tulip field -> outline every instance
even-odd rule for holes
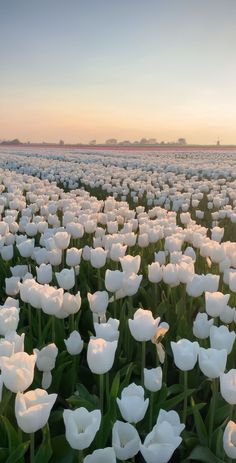
[[[200,462],[211,463],[232,462],[236,455],[236,151],[138,151],[55,148],[11,147],[1,146],[0,151],[0,458],[0,463],[113,463],[117,462],[176,463]]]

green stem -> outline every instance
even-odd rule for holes
[[[83,450],[79,450],[78,453],[78,463],[83,463],[84,459],[83,461]]]
[[[103,404],[104,388],[104,375],[102,374],[101,373],[99,377],[100,389],[100,406],[101,412],[103,415]]]
[[[35,444],[35,437],[34,433],[30,433],[30,463],[35,463],[35,456],[34,452]]]
[[[107,372],[105,376],[106,376],[106,393],[107,407],[107,411],[109,408],[110,402],[109,398],[110,399],[109,383],[109,372]]]
[[[186,424],[187,412],[187,398],[188,382],[188,372],[186,371],[184,371],[184,397],[183,414],[183,423]]]
[[[209,432],[209,448],[211,448],[212,441],[212,437],[214,424],[214,420],[216,404],[217,391],[218,385],[218,380],[216,379],[212,379],[212,397],[210,413]]]
[[[154,396],[154,392],[151,391],[150,395],[149,412],[149,428],[150,432],[152,430],[153,416],[153,412]]]
[[[41,348],[42,342],[42,328],[41,313],[41,309],[39,309],[37,310],[38,316],[38,339],[39,345]]]
[[[55,317],[56,316],[52,315],[52,342],[55,343],[55,335],[56,337],[55,328]]]
[[[32,343],[33,341],[32,325],[32,319],[31,306],[28,302],[28,317],[29,329],[29,333],[31,341]]]
[[[145,366],[146,350],[146,343],[147,342],[143,341],[141,347],[142,352],[141,359],[141,383],[143,387],[144,385],[144,370]]]

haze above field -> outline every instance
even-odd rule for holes
[[[135,140],[144,137],[170,141],[184,136],[189,143],[215,143],[218,137],[226,144],[236,143],[235,127],[236,123],[236,67],[235,54],[236,32],[235,26],[236,4],[234,0],[161,0],[121,0],[117,1],[93,0],[72,0],[68,2],[57,0],[34,2],[30,0],[0,0],[0,50],[1,62],[0,85],[0,138],[53,142],[62,139],[66,142],[77,143],[96,139],[98,143],[113,137],[119,140]]]

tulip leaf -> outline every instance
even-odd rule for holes
[[[31,441],[26,441],[17,446],[15,449],[10,455],[5,462],[6,463],[20,463],[22,460],[22,458],[28,449],[30,442]]]
[[[43,439],[41,444],[36,454],[35,459],[35,463],[48,463],[52,455],[52,448],[51,444],[49,427],[47,424],[43,429]]]
[[[9,452],[10,451],[6,448],[0,448],[0,461],[1,463],[5,463],[7,459]]]
[[[114,380],[113,380],[110,392],[111,397],[115,397],[115,399],[118,395],[120,384],[120,371],[118,371],[114,378]]]
[[[162,403],[164,409],[166,410],[170,410],[183,401],[185,396],[185,392],[183,392],[174,397],[165,401],[163,405]],[[191,395],[195,390],[196,389],[188,389],[186,395],[187,393],[187,396]]]
[[[199,440],[199,441],[202,445],[206,445],[208,436],[207,435],[207,430],[201,415],[197,407],[193,398],[191,398],[191,404],[194,420],[197,433]]]
[[[198,446],[196,447],[195,447],[187,459],[187,460],[200,461],[204,463],[223,463],[223,460],[217,458],[209,448],[202,446]]]
[[[74,461],[74,452],[69,445],[65,438],[65,435],[58,435],[55,437],[53,437],[51,441],[53,453],[50,463],[73,463]]]
[[[19,437],[16,430],[15,429],[11,424],[9,420],[4,416],[2,416],[1,419],[3,422],[7,433],[8,439],[8,444],[10,452],[10,453],[14,451],[16,447],[18,447],[20,443]]]

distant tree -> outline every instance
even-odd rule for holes
[[[59,143],[59,145],[64,145],[64,141],[62,140],[60,140]]]
[[[104,142],[108,145],[116,145],[117,143],[117,139],[113,138],[111,138],[105,141],[107,142]]]
[[[96,145],[96,140],[94,139],[95,140],[91,140],[89,143],[89,145]]]
[[[140,144],[143,145],[147,144],[147,139],[145,138],[141,138],[140,140]]]
[[[147,143],[151,145],[153,145],[157,143],[156,138],[151,138],[147,140]]]

